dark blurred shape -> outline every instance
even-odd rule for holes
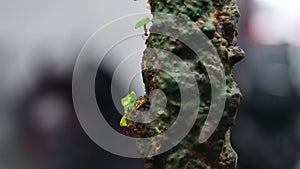
[[[242,15],[241,19],[240,28],[239,43],[246,52],[246,59],[235,67],[235,76],[244,96],[237,119],[236,124],[233,128],[233,145],[236,149],[239,155],[239,160],[238,169],[296,169],[300,153],[299,123],[299,115],[300,110],[298,89],[292,82],[290,69],[292,60],[289,59],[289,44],[266,45],[260,44],[254,41],[249,30],[249,21],[254,11],[255,4],[252,1],[244,0],[239,2]]]
[[[257,169],[271,168],[274,169],[292,169],[296,166],[299,150],[299,138],[297,138],[297,118],[299,114],[299,97],[297,94],[297,90],[293,87],[289,78],[288,67],[286,52],[286,45],[281,45],[272,47],[264,46],[255,48],[258,52],[248,53],[248,57],[254,57],[246,60],[249,73],[247,77],[252,89],[250,94],[246,92],[245,101],[242,103],[235,127],[233,131],[233,141],[239,155],[239,162],[242,168]],[[255,56],[260,57],[255,59]],[[243,91],[243,84],[241,88]],[[239,70],[237,69],[237,75]]]
[[[22,135],[20,138],[26,154],[30,157],[32,163],[36,163],[39,168],[50,169],[112,169],[122,169],[127,168],[138,169],[142,168],[142,160],[123,158],[112,154],[102,149],[97,145],[85,134],[78,121],[73,106],[72,101],[71,74],[60,76],[53,75],[51,74],[44,75],[38,84],[34,92],[29,95],[20,110],[20,127]],[[115,109],[110,95],[110,77],[101,72],[98,72],[99,79],[96,84],[98,98],[106,102],[101,105],[101,110],[109,120],[110,124],[118,124],[118,116],[116,116]]]

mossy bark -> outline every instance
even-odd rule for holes
[[[201,102],[197,120],[190,132],[178,145],[171,150],[160,155],[145,159],[145,169],[236,169],[237,155],[232,148],[230,142],[230,128],[234,123],[237,111],[241,98],[241,94],[232,76],[232,70],[234,65],[244,57],[244,52],[237,44],[237,24],[239,17],[239,12],[235,3],[230,0],[148,0],[152,12],[157,12],[183,16],[195,24],[199,30],[203,31],[217,50],[223,64],[225,72],[227,89],[226,98],[226,104],[221,121],[212,136],[204,143],[199,143],[198,138],[202,127],[205,121],[210,105],[210,90],[209,78],[204,67],[189,56],[194,54],[190,49],[179,42],[171,38],[151,33],[146,42],[147,48],[160,48],[172,52],[182,59],[188,62],[193,70],[201,79],[197,78],[201,96]],[[152,136],[164,131],[176,120],[176,114],[180,108],[173,102],[177,102],[180,95],[179,89],[176,86],[169,78],[164,78],[161,72],[153,71],[147,67],[155,61],[145,52],[143,58],[142,69],[143,67],[143,78],[147,95],[137,100],[135,107],[137,111],[147,110],[150,104],[148,97],[151,91],[155,89],[161,89],[166,93],[168,100],[165,113],[160,119],[148,124],[131,123],[127,126],[140,137],[147,137]],[[160,146],[158,142],[157,146],[158,150]]]

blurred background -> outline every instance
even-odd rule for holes
[[[0,0],[0,148],[0,169],[115,169],[143,169],[143,163],[142,159],[132,159],[115,156],[97,146],[85,133],[78,122],[72,103],[72,73],[76,59],[85,42],[94,32],[107,23],[122,16],[139,12],[146,12],[150,9],[144,0],[97,0],[79,0],[75,1],[67,0],[29,0],[25,1],[17,0]],[[239,43],[246,52],[246,58],[236,66],[234,75],[243,94],[243,99],[232,134],[233,146],[239,154],[239,160],[238,169],[300,169],[300,106],[299,102],[300,88],[300,35],[297,31],[300,27],[300,1],[294,0],[277,1],[271,0],[237,0],[242,15],[239,25]],[[96,93],[99,105],[107,120],[112,124],[118,124],[120,116],[115,116],[117,111],[111,99],[110,93],[111,71],[109,67],[98,72],[96,83],[97,87]],[[143,36],[128,43],[132,48],[143,47]],[[138,78],[131,88],[140,91],[143,86]],[[121,84],[117,90],[123,91]],[[115,129],[122,130],[115,125]]]

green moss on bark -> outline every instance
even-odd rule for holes
[[[206,71],[203,65],[197,61],[194,53],[180,41],[161,35],[151,33],[146,42],[147,47],[163,49],[175,54],[188,63],[197,82],[201,96],[201,103],[199,107],[198,117],[193,127],[187,136],[175,147],[171,150],[167,152],[157,156],[145,159],[145,169],[232,169],[236,168],[237,156],[230,144],[230,128],[234,123],[237,111],[241,98],[241,94],[232,76],[232,70],[234,65],[244,57],[244,52],[237,44],[237,25],[239,17],[239,13],[236,4],[230,0],[149,0],[152,12],[157,12],[181,16],[194,23],[198,29],[202,30],[211,41],[218,53],[224,66],[226,78],[227,90],[227,98],[223,116],[216,130],[210,138],[204,143],[200,144],[198,138],[202,127],[206,119],[210,106],[211,92],[210,81]],[[131,122],[128,128],[135,132],[140,137],[151,137],[167,130],[176,119],[180,106],[180,92],[178,86],[172,77],[163,72],[152,70],[148,67],[155,61],[150,53],[146,51],[144,53],[142,66],[143,70],[143,78],[147,95],[138,99],[136,103],[134,116],[136,116],[141,112],[149,109],[150,105],[148,98],[150,92],[155,89],[159,89],[163,90],[168,99],[167,105],[165,110],[160,112],[160,118],[148,124],[143,124]],[[159,26],[159,23],[153,23],[152,28]],[[157,150],[161,146],[160,143],[155,143]],[[174,22],[174,27],[181,27]]]

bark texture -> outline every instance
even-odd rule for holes
[[[164,49],[175,54],[185,61],[189,63],[190,67],[195,75],[201,96],[201,102],[196,122],[187,136],[175,147],[171,150],[160,155],[145,159],[145,169],[235,169],[237,161],[237,154],[232,148],[230,142],[230,128],[234,123],[237,111],[241,98],[241,94],[232,76],[232,70],[234,65],[244,57],[244,52],[237,44],[237,24],[239,17],[239,12],[235,3],[231,0],[148,0],[152,12],[158,12],[179,15],[194,23],[198,29],[202,30],[212,43],[217,50],[225,69],[227,93],[226,94],[226,104],[221,121],[212,136],[204,143],[200,144],[198,140],[199,135],[208,113],[210,105],[210,94],[211,90],[210,81],[204,66],[197,61],[193,60],[195,54],[190,49],[180,42],[171,38],[151,33],[150,27],[150,35],[146,41],[147,47]],[[149,137],[164,132],[176,119],[180,104],[180,92],[174,80],[162,72],[152,70],[148,67],[155,61],[149,53],[144,52],[142,67],[143,69],[143,78],[145,85],[146,95],[138,99],[135,104],[134,113],[136,117],[138,113],[150,108],[149,96],[150,92],[155,89],[161,89],[166,95],[168,99],[165,111],[160,113],[161,115],[159,119],[148,124],[130,122],[127,126],[132,131],[139,137]],[[158,142],[152,144],[152,150],[154,144],[154,151],[162,146]],[[179,23],[173,23],[175,27],[180,27]],[[154,22],[152,27],[156,26]]]

